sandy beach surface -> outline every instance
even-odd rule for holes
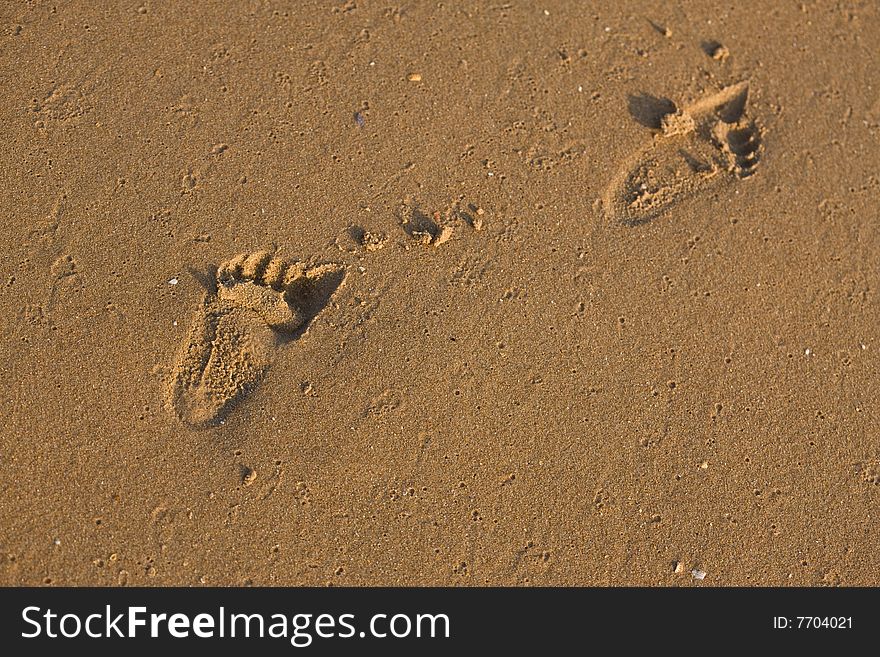
[[[880,306],[880,9],[875,2],[502,2],[4,2],[0,8],[0,217],[0,469],[0,585],[878,585],[877,527],[880,516]]]

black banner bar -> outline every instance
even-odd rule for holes
[[[2,643],[17,650],[73,647],[90,650],[91,656],[139,647],[181,651],[227,643],[242,648],[251,645],[265,654],[333,654],[363,649],[380,649],[386,654],[449,654],[449,650],[491,647],[493,651],[569,650],[580,645],[584,652],[610,645],[620,648],[672,648],[690,653],[691,649],[826,646],[838,649],[858,646],[876,638],[878,615],[877,589],[719,589],[715,588],[643,589],[359,588],[188,588],[9,588],[0,590]]]

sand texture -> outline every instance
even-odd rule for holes
[[[0,585],[880,585],[880,339],[880,6],[874,2],[560,2],[168,2],[4,2],[0,7],[0,218],[0,419]]]

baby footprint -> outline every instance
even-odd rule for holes
[[[742,82],[708,95],[678,111],[670,111],[660,119],[659,131],[645,144],[620,164],[606,191],[604,205],[608,219],[629,226],[637,226],[648,222],[670,211],[683,199],[706,191],[713,185],[745,179],[755,174],[762,152],[762,131],[746,112],[749,82]]]
[[[241,254],[220,265],[216,278],[216,289],[207,293],[195,315],[178,354],[166,387],[167,404],[182,421],[189,425],[206,426],[221,422],[233,405],[257,385],[271,364],[277,347],[301,335],[309,323],[323,308],[343,281],[345,274],[341,265],[326,264],[308,268],[301,264],[285,260],[267,250],[248,254]]]

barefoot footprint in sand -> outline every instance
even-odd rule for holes
[[[168,405],[184,423],[199,426],[211,425],[221,421],[233,404],[257,384],[271,364],[277,346],[297,337],[326,304],[344,279],[344,271],[341,266],[330,264],[307,268],[301,264],[284,260],[266,250],[250,254],[241,254],[219,266],[216,278],[216,290],[208,292],[195,316],[176,359],[166,389]]]
[[[631,226],[643,224],[665,213],[679,201],[717,183],[747,178],[755,173],[762,150],[762,131],[746,114],[748,83],[742,82],[705,97],[679,111],[668,114],[662,118],[662,129],[650,142],[625,161],[609,185],[604,200],[605,211],[609,219]]]

